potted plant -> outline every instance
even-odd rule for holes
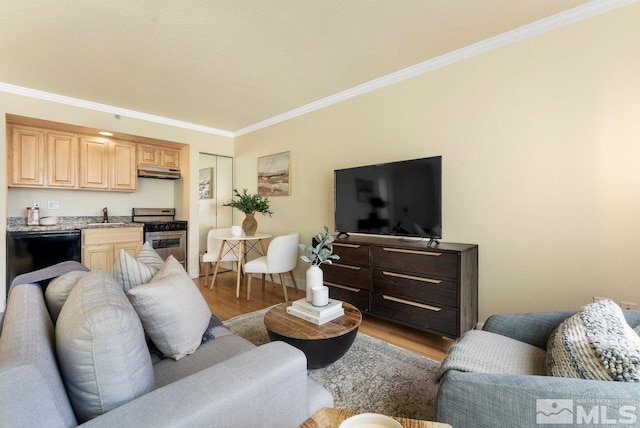
[[[244,188],[242,193],[239,193],[237,189],[232,189],[238,199],[227,202],[222,206],[229,206],[237,209],[245,214],[245,218],[242,223],[242,228],[246,236],[253,236],[257,229],[257,222],[255,218],[255,212],[271,216],[274,213],[270,210],[268,198],[260,196],[257,194],[249,194],[247,188]]]
[[[319,266],[324,263],[331,264],[333,260],[339,260],[339,256],[333,253],[333,245],[334,237],[329,234],[328,226],[324,226],[324,233],[319,233],[315,235],[311,246],[306,246],[303,244],[299,244],[299,248],[305,253],[300,257],[302,261],[310,264],[309,268],[306,272],[306,298],[310,303],[312,299],[312,288],[323,286],[323,273]]]

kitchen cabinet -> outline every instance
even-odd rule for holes
[[[73,188],[77,187],[77,159],[78,143],[77,138],[74,134],[52,131],[40,128],[15,125],[11,125],[11,137],[9,141],[8,178],[9,186],[20,187],[42,187]]]
[[[44,178],[45,162],[45,132],[40,129],[13,125],[11,131],[11,137],[9,143],[8,158],[8,182],[9,186],[20,186],[37,187],[44,186],[45,182]]]
[[[142,247],[143,233],[142,227],[107,227],[90,228],[82,230],[82,263],[88,268],[92,270],[99,269],[111,272],[114,263],[120,250],[124,249],[130,254],[135,257]]]
[[[76,135],[67,133],[55,132],[47,132],[46,149],[47,168],[46,183],[48,187],[74,188],[77,187],[78,151],[78,139]]]
[[[138,147],[138,164],[144,165],[158,166],[172,168],[179,168],[180,166],[179,156],[180,152],[176,149],[163,147],[139,144]]]
[[[136,144],[99,137],[80,137],[80,182],[79,187],[83,189],[100,190],[135,191],[137,187],[136,160]]]

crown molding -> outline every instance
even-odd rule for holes
[[[0,92],[4,92],[58,103],[121,116],[185,129],[233,138],[232,132],[168,118],[121,108],[51,93],[0,82]]]
[[[233,132],[234,137],[241,136],[329,106],[405,80],[413,78],[441,68],[544,33],[606,12],[611,10],[637,2],[639,0],[595,0],[583,5],[498,35],[415,65],[384,76],[330,96],[321,99]]]

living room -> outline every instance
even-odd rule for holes
[[[639,98],[636,18],[640,7],[633,3],[484,53],[274,125],[232,137],[201,132],[133,118],[114,119],[112,115],[75,105],[67,105],[8,92],[6,88],[0,94],[0,112],[116,131],[189,144],[187,194],[176,194],[191,225],[197,225],[197,184],[188,177],[197,174],[197,153],[201,151],[234,157],[235,187],[255,189],[257,157],[290,150],[292,159],[292,196],[272,198],[273,217],[259,216],[259,228],[277,235],[296,229],[305,241],[333,221],[333,169],[438,155],[443,155],[443,241],[479,244],[479,320],[496,313],[578,308],[598,296],[620,301],[640,302],[640,293],[635,285],[640,268],[635,262],[635,241],[640,235],[637,214],[640,209],[637,161],[639,128],[634,116]],[[197,238],[189,236],[190,266],[197,266]],[[4,228],[8,200],[1,198]],[[305,266],[298,266],[295,275],[303,279]],[[0,134],[0,146],[6,150],[5,132]],[[7,188],[4,175],[0,183]]]
[[[591,2],[561,25],[552,20],[527,37],[507,36],[489,47],[481,44],[459,53],[464,59],[448,58],[445,65],[428,61],[422,71],[406,79],[387,79],[372,90],[282,119],[232,131],[187,128],[170,122],[159,123],[141,115],[124,116],[105,111],[88,101],[66,100],[0,83],[0,114],[23,116],[184,144],[183,177],[172,190],[181,218],[189,221],[189,275],[198,276],[198,166],[199,152],[234,157],[234,187],[256,190],[257,158],[287,151],[291,156],[291,195],[270,198],[273,216],[258,216],[259,230],[278,236],[296,230],[305,244],[326,225],[333,228],[334,169],[442,155],[443,242],[478,244],[478,319],[482,322],[494,314],[575,310],[601,296],[620,302],[640,303],[638,251],[640,200],[640,122],[636,116],[640,108],[640,47],[640,3],[624,0],[609,9],[601,2]],[[0,197],[0,237],[5,238],[9,198]],[[124,212],[131,206],[131,200],[109,195],[109,206]],[[103,207],[99,191],[78,205]],[[293,275],[303,281],[307,266],[300,262]],[[7,132],[0,132],[0,150],[7,152]],[[7,158],[0,155],[0,169],[7,170]],[[7,176],[1,176],[0,185],[7,189]],[[0,257],[6,259],[5,244],[1,244]]]

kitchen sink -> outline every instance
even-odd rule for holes
[[[91,223],[86,225],[85,227],[90,228],[101,228],[113,226],[122,226],[126,224],[128,224],[124,222],[112,222],[108,223]]]

